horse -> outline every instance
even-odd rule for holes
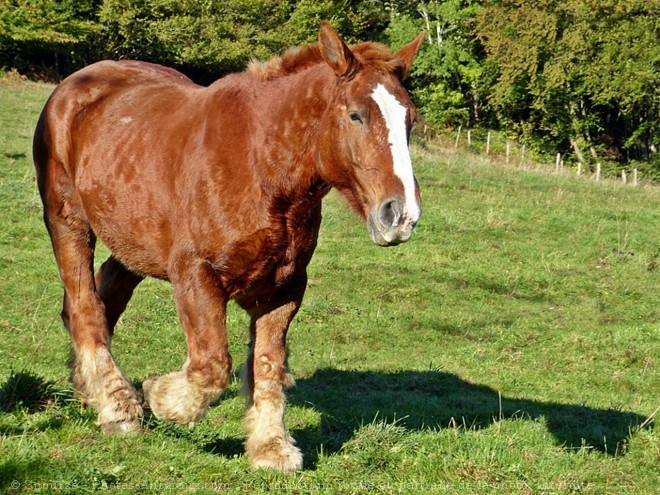
[[[252,61],[244,72],[228,75],[203,88],[173,69],[140,61],[102,61],[90,65],[64,79],[49,98],[38,120],[33,142],[33,155],[44,218],[65,292],[61,316],[72,340],[71,380],[82,402],[97,410],[97,424],[104,433],[140,432],[145,407],[157,418],[181,424],[196,424],[227,387],[232,369],[226,330],[226,305],[233,298],[250,316],[250,343],[242,377],[247,398],[244,426],[247,438],[245,447],[251,466],[289,472],[302,470],[304,458],[284,425],[285,388],[294,382],[287,370],[286,334],[307,289],[307,267],[317,244],[323,198],[334,186],[366,224],[372,242],[385,247],[408,241],[421,214],[420,188],[414,176],[408,143],[416,111],[403,84],[424,38],[424,33],[396,52],[373,41],[348,46],[330,25],[323,22],[316,43],[288,51],[265,62]],[[178,317],[185,333],[188,355],[181,369],[143,381],[143,399],[116,364],[109,348],[116,324],[139,283],[148,275],[172,283]],[[112,253],[94,274],[94,251],[99,238]]]

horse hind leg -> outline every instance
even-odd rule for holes
[[[105,433],[117,432],[122,433],[140,430],[141,405],[135,390],[117,367],[110,351],[111,329],[108,320],[104,303],[97,291],[93,271],[93,258],[95,237],[79,206],[64,189],[52,194],[47,186],[41,190],[44,201],[44,217],[51,238],[65,293],[62,318],[70,333],[73,347],[72,358],[72,381],[83,401],[94,407],[98,414],[97,422]]]
[[[102,265],[95,275],[95,286],[104,305],[107,324],[111,336],[113,335],[115,326],[119,318],[125,309],[132,296],[134,290],[144,277],[129,270],[119,261],[114,256],[110,256]]]

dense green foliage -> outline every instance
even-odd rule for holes
[[[566,153],[589,167],[598,161],[624,165],[636,159],[645,176],[660,178],[660,67],[660,0],[543,0],[535,3],[521,0],[233,0],[213,1],[191,0],[0,0],[0,66],[43,75],[62,76],[85,64],[103,58],[135,58],[173,65],[204,84],[228,72],[241,70],[251,58],[266,58],[291,46],[315,41],[320,20],[327,19],[350,41],[378,40],[398,47],[426,29],[428,36],[409,80],[410,89],[427,122],[438,129],[460,126],[498,129],[544,153]]]
[[[657,425],[660,372],[660,309],[658,305],[660,188],[623,186],[620,182],[577,180],[573,176],[526,172],[453,149],[447,151],[422,143],[413,145],[413,157],[424,200],[424,213],[410,242],[392,249],[373,246],[363,225],[335,193],[326,200],[318,248],[309,268],[309,286],[302,307],[288,334],[289,364],[298,384],[288,392],[287,424],[306,457],[304,472],[294,476],[251,470],[242,450],[244,400],[235,378],[217,406],[194,429],[146,418],[144,434],[122,437],[101,435],[94,412],[81,406],[67,383],[70,340],[60,320],[62,288],[42,214],[30,156],[31,138],[37,116],[52,88],[0,80],[0,424],[0,492],[15,494],[52,493],[237,494],[382,494],[645,495],[657,492],[660,457],[660,430]],[[148,376],[179,369],[186,356],[185,339],[175,311],[171,285],[149,279],[139,286],[113,338],[113,352],[127,377],[139,384]],[[246,356],[249,333],[247,316],[233,303],[228,310],[228,333],[236,376]],[[97,265],[108,253],[99,247]]]
[[[505,0],[480,10],[478,14],[477,36],[482,41],[489,56],[488,60],[496,67],[498,78],[492,86],[491,102],[501,121],[520,128],[520,133],[542,137],[557,146],[568,141],[579,158],[587,147],[595,160],[605,154],[614,158],[647,157],[652,147],[658,145],[660,114],[660,16],[660,3],[656,1],[583,0],[527,2],[520,0]]]

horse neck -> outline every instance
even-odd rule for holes
[[[258,151],[258,166],[266,169],[262,171],[271,183],[275,183],[287,190],[287,194],[307,196],[312,192],[320,192],[321,198],[330,187],[323,182],[318,171],[320,135],[324,113],[334,96],[335,83],[330,70],[325,65],[312,67],[299,73],[265,82],[255,104],[260,132],[254,134],[257,142],[253,144]]]

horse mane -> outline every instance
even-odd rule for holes
[[[252,60],[248,65],[247,72],[260,81],[271,81],[278,78],[298,73],[310,67],[324,62],[317,42],[306,46],[287,50],[282,55],[276,56],[267,61]],[[399,74],[404,70],[403,62],[396,58],[388,47],[382,44],[373,42],[364,42],[350,47],[351,51],[361,65],[368,65],[384,72]]]

